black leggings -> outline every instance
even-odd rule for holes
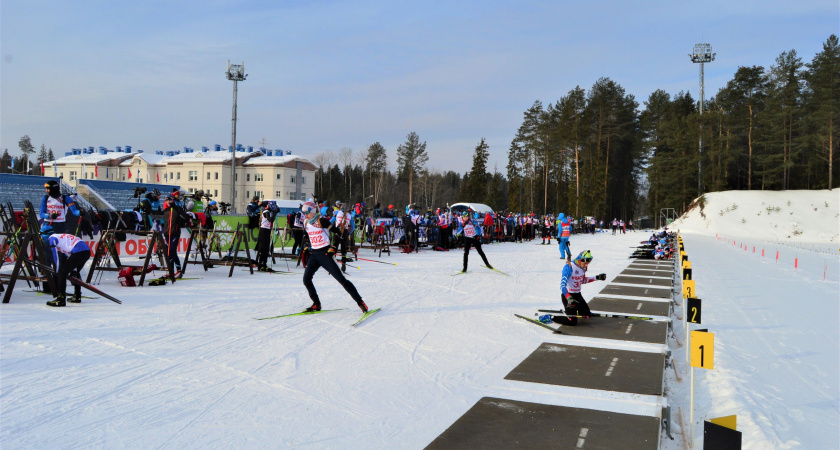
[[[571,298],[570,301],[575,303],[576,307],[570,310],[568,305],[565,305],[565,298],[564,301],[564,305],[567,306],[566,310],[567,314],[574,315],[587,316],[591,316],[591,311],[587,303],[580,293],[570,293]]]
[[[268,258],[270,251],[271,229],[261,227],[258,236],[258,250],[257,263],[259,268],[266,267]]]
[[[180,259],[177,253],[179,244],[180,234],[174,234],[170,235],[164,235],[167,247],[167,258],[170,269],[174,272],[176,269],[179,270],[181,269],[181,264]]]
[[[474,246],[476,250],[482,259],[486,266],[490,267],[491,266],[482,250],[481,245],[480,239],[475,238],[465,237],[464,242],[463,270],[466,271],[468,264],[468,257],[471,246]]]
[[[66,296],[66,281],[69,274],[80,279],[80,271],[91,256],[89,251],[83,252],[72,253],[69,257],[62,253],[57,253],[59,258],[56,276],[57,289],[62,296]],[[81,288],[76,285],[75,290],[76,294],[80,294]]]
[[[344,277],[332,256],[327,254],[325,249],[311,250],[303,277],[303,282],[314,304],[320,305],[320,301],[316,290],[312,281],[313,276],[318,269],[322,267],[330,273],[334,279],[340,283],[345,290],[353,299],[358,304],[362,303],[362,299],[355,287],[351,282]]]
[[[301,241],[302,241],[303,230],[300,228],[292,228],[292,234],[294,241],[292,249],[292,254],[296,255],[299,248],[302,247]]]

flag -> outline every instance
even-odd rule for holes
[[[45,173],[44,165],[44,161],[41,161],[41,170],[43,176]]]
[[[98,166],[95,166],[95,170],[94,175],[95,178],[98,178]]]
[[[128,178],[131,179],[132,177],[132,173],[130,168],[128,168]]]
[[[159,172],[155,174],[157,175],[156,176],[157,182],[160,182]]]
[[[57,165],[55,161],[52,162],[52,163],[54,170],[54,176],[57,176]]]
[[[81,178],[85,179],[87,178],[86,165],[84,164],[82,164],[82,176]]]
[[[106,174],[105,178],[108,179],[109,177],[109,169],[106,165]]]

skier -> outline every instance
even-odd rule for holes
[[[301,209],[305,216],[304,228],[310,240],[311,246],[310,252],[303,277],[303,282],[314,304],[305,310],[306,312],[321,311],[321,303],[312,281],[315,272],[321,267],[325,268],[334,279],[340,283],[345,290],[353,299],[364,313],[368,313],[368,308],[353,284],[345,278],[333,257],[335,250],[330,244],[330,239],[327,230],[330,224],[328,218],[319,216],[318,206],[309,200],[303,204]]]
[[[548,239],[548,243],[550,246],[551,235],[550,233],[552,220],[549,215],[545,215],[543,219],[542,234],[542,244],[546,244],[545,240]]]
[[[42,199],[39,214],[40,218],[48,220],[54,231],[58,233],[64,233],[66,230],[66,214],[68,210],[73,214],[80,217],[84,213],[77,208],[73,199],[67,194],[62,195],[60,191],[60,186],[58,182],[54,180],[49,180],[44,186],[46,190],[46,194]]]
[[[444,209],[442,212],[439,208],[438,211],[437,224],[440,230],[439,235],[439,248],[443,250],[448,251],[450,246],[450,240],[451,230],[449,226],[450,221],[449,216],[448,210]]]
[[[291,251],[293,255],[297,255],[298,250],[302,249],[303,225],[303,215],[300,211],[288,214],[287,223],[290,225],[294,241],[293,246]],[[298,207],[302,207],[301,203]]]
[[[564,213],[560,213],[557,220],[558,226],[558,236],[559,250],[561,253],[561,258],[571,259],[571,254],[569,240],[571,232],[571,224],[569,218],[566,217]]]
[[[265,203],[260,218],[260,227],[258,237],[258,246],[257,263],[258,271],[263,272],[273,272],[267,265],[267,261],[271,250],[271,231],[277,215],[279,208],[274,200]]]
[[[175,197],[171,195],[166,197],[164,205],[163,222],[163,228],[164,238],[167,249],[167,257],[169,269],[171,277],[180,277],[181,267],[180,260],[177,253],[179,240],[181,235],[181,226],[189,224],[189,218],[181,206],[179,206]]]
[[[75,303],[81,303],[81,287],[75,285],[74,296],[70,299],[66,299],[66,280],[69,275],[81,279],[79,272],[84,266],[90,257],[90,248],[86,243],[76,236],[69,234],[55,234],[52,226],[45,224],[40,228],[41,235],[47,239],[55,267],[55,277],[58,292],[54,300],[46,302],[47,306],[58,307],[66,307],[66,300]]]
[[[144,197],[140,204],[140,209],[147,217],[147,222],[146,224],[147,230],[152,230],[154,222],[152,218],[152,214],[161,214],[160,201],[161,193],[158,189],[154,189]]]
[[[259,227],[260,215],[259,196],[254,196],[251,201],[246,207],[246,214],[248,217],[248,229],[252,230]]]
[[[605,280],[607,275],[603,273],[593,277],[586,277],[586,272],[590,263],[593,258],[589,250],[585,250],[576,257],[573,262],[567,263],[563,270],[561,284],[562,300],[566,314],[572,316],[581,316],[588,317],[592,314],[587,303],[581,294],[581,285],[598,280]],[[577,325],[577,317],[571,317],[555,316],[551,319],[557,323],[568,325]]]
[[[473,245],[488,269],[493,269],[486,257],[481,247],[481,227],[475,223],[470,216],[469,211],[465,211],[458,222],[458,228],[455,235],[464,235],[464,242],[463,273],[467,272],[468,262],[468,257],[471,246]]]
[[[330,220],[334,234],[335,241],[333,247],[340,247],[341,255],[341,271],[346,273],[346,262],[351,261],[346,256],[349,245],[349,240],[350,232],[349,227],[354,217],[352,212],[348,213],[343,210],[343,202],[337,200],[335,204],[333,216]]]

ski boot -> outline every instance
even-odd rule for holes
[[[46,302],[46,305],[54,307],[62,307],[66,306],[65,295],[66,294],[58,294],[56,298],[54,300]]]
[[[314,303],[313,305],[305,309],[304,312],[310,312],[321,311],[321,304],[319,303]]]
[[[552,323],[552,316],[547,314],[545,315],[539,316],[538,320],[542,323],[544,324],[548,324]]]
[[[81,290],[79,289],[74,292],[74,294],[71,298],[67,298],[66,300],[67,302],[76,303],[81,303]]]
[[[367,313],[368,312],[368,308],[364,301],[359,301],[357,304],[363,312],[363,313]]]

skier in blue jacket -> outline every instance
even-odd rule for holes
[[[65,194],[61,194],[59,182],[50,179],[44,186],[46,190],[46,194],[42,199],[40,207],[39,216],[44,222],[49,224],[56,233],[64,233],[66,230],[66,217],[68,209],[73,215],[80,216],[84,213],[78,209],[72,197]]]
[[[576,257],[573,262],[567,263],[563,270],[561,284],[562,300],[566,314],[570,316],[581,316],[588,317],[592,314],[587,303],[581,294],[581,289],[582,285],[597,280],[605,280],[607,275],[603,273],[593,277],[587,277],[586,273],[589,264],[593,258],[589,250],[585,250]],[[577,317],[572,317],[554,316],[552,320],[555,322],[567,325],[577,325]]]
[[[570,250],[569,239],[571,232],[571,221],[563,212],[558,215],[557,225],[557,236],[561,257],[570,260],[572,255]]]

